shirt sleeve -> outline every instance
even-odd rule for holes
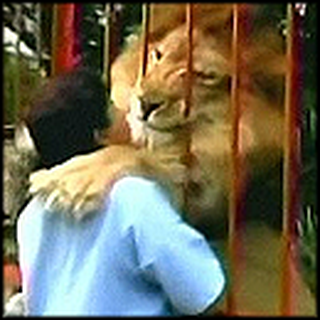
[[[141,178],[126,178],[126,201],[135,207],[133,211],[137,212],[134,224],[134,235],[136,250],[138,254],[139,267],[148,280],[160,285],[176,310],[182,314],[198,314],[204,311],[220,297],[226,282],[223,270],[217,257],[203,236],[197,230],[186,224],[170,203],[169,198],[157,183]]]

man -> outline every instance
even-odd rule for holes
[[[23,290],[26,297],[27,315],[84,315],[125,316],[163,316],[188,314],[193,315],[216,311],[216,303],[222,299],[226,284],[224,273],[219,261],[201,234],[184,222],[171,203],[169,197],[157,182],[137,176],[128,176],[117,181],[112,188],[101,209],[88,215],[80,221],[69,215],[47,210],[39,197],[34,198],[21,215],[18,226],[18,238],[20,246],[20,259],[23,281]]]
[[[186,223],[174,205],[167,189],[155,177],[149,178],[136,173],[131,157],[125,154],[125,159],[131,164],[124,175],[125,166],[121,166],[121,172],[100,206],[80,220],[71,213],[76,208],[71,208],[67,211],[48,208],[44,199],[39,195],[35,196],[22,213],[18,222],[19,258],[23,283],[23,295],[21,295],[24,305],[23,314],[27,316],[62,315],[142,315],[151,316],[216,313],[223,300],[226,281],[223,269],[217,257],[201,234]],[[115,146],[97,152],[113,153]],[[115,163],[110,160],[110,165],[116,166],[120,159],[116,158]]]

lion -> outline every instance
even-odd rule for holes
[[[232,101],[232,78],[234,68],[232,54],[232,4],[194,4],[193,57],[191,109],[188,117],[184,116],[187,69],[187,34],[184,4],[158,4],[151,7],[150,41],[148,45],[148,62],[145,77],[140,74],[142,55],[142,37],[135,41],[116,59],[112,66],[111,97],[115,107],[114,111],[115,123],[109,135],[108,147],[92,154],[79,156],[56,168],[31,175],[32,192],[48,197],[48,201],[72,207],[75,212],[86,212],[85,206],[97,206],[117,178],[126,174],[141,174],[153,177],[167,185],[177,206],[182,209],[187,219],[210,239],[225,241],[228,227],[228,204],[232,177],[231,173]],[[284,86],[286,71],[285,41],[268,19],[263,19],[257,5],[247,5],[240,13],[240,21],[247,21],[247,33],[241,44],[241,66],[238,83],[241,111],[239,126],[239,151],[244,163],[241,174],[244,190],[256,179],[261,182],[274,171],[279,178],[283,150],[284,128]],[[236,275],[242,277],[244,290],[238,292],[239,314],[252,313],[278,315],[277,302],[280,283],[279,276],[281,266],[278,262],[280,236],[278,231],[258,223],[252,227],[246,227],[244,243],[249,252],[244,258],[247,264],[245,275],[240,273]],[[313,301],[297,272],[297,286],[300,299],[296,309],[297,314],[310,314],[314,312]],[[278,225],[282,215],[278,210],[275,214]],[[121,131],[130,133],[130,143],[127,136],[121,136]],[[257,221],[262,217],[256,210]],[[112,145],[112,141],[116,141],[117,145]],[[269,286],[264,282],[268,278]]]
[[[112,88],[111,97],[117,107],[127,113],[126,118],[131,130],[131,138],[135,143],[154,151],[164,150],[182,157],[186,149],[186,144],[190,143],[190,153],[197,164],[190,167],[187,187],[185,191],[192,222],[200,226],[207,224],[216,225],[212,219],[213,211],[218,219],[217,212],[225,212],[230,188],[231,118],[231,104],[230,89],[232,73],[232,52],[231,48],[232,26],[232,5],[218,5],[195,5],[194,12],[195,27],[194,34],[192,106],[189,117],[185,118],[182,112],[185,107],[185,81],[187,70],[187,31],[184,23],[185,13],[185,6],[154,6],[151,12],[155,18],[151,20],[148,65],[145,77],[140,79],[139,70],[141,58],[141,41],[134,43],[115,61],[112,71]],[[240,121],[240,143],[241,153],[246,161],[246,168],[251,176],[261,175],[280,162],[283,146],[283,125],[284,119],[283,96],[284,77],[286,69],[283,38],[269,25],[260,25],[251,33],[242,48],[242,58],[245,69],[241,74],[239,87],[243,112]],[[170,9],[170,18],[160,18]],[[252,17],[250,22],[257,25],[258,17]],[[167,34],[167,28],[175,28]],[[191,130],[190,142],[187,138]],[[257,11],[253,6],[250,11]]]

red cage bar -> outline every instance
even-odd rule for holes
[[[52,39],[52,52],[51,75],[55,75],[72,68],[79,62],[81,50],[79,40],[81,8],[81,4],[73,3],[65,3],[61,4],[54,4],[53,7]]]
[[[144,77],[147,71],[148,57],[148,52],[149,36],[150,16],[150,5],[148,4],[143,4],[143,16],[142,20],[143,28],[143,41],[142,56],[142,60],[140,78]]]
[[[188,41],[187,48],[187,61],[186,72],[185,95],[185,103],[184,108],[181,112],[185,118],[189,117],[190,112],[192,107],[193,75],[193,27],[194,5],[189,2],[186,6],[186,23],[187,43]],[[190,166],[192,161],[191,147],[191,131],[190,133],[191,128],[187,125],[185,139],[186,137],[185,153],[182,158],[184,163],[188,166]],[[188,202],[186,198],[184,201],[186,206]]]
[[[294,4],[289,4],[287,12],[288,23],[287,40],[287,60],[288,68],[286,78],[285,94],[284,155],[283,190],[283,208],[282,259],[281,298],[280,313],[285,316],[294,314],[295,296],[295,290],[292,285],[294,283],[293,278],[293,272],[294,264],[292,252],[292,246],[296,243],[295,224],[299,215],[301,205],[299,197],[300,193],[301,149],[300,151],[301,143],[301,118],[302,79],[301,64],[302,43],[301,34],[301,17],[295,10]]]
[[[188,47],[187,56],[187,66],[186,81],[185,104],[185,108],[183,112],[184,117],[188,117],[190,113],[192,102],[192,92],[193,70],[193,4],[187,4],[186,7],[186,24],[188,39],[188,44],[187,49]]]
[[[241,200],[240,193],[242,181],[240,181],[240,178],[243,165],[239,148],[239,129],[241,110],[239,86],[240,76],[240,71],[242,67],[243,61],[241,61],[241,48],[244,36],[243,31],[243,26],[239,18],[240,5],[235,4],[233,8],[233,23],[232,46],[232,73],[231,96],[231,121],[232,125],[231,140],[231,170],[230,175],[231,179],[230,184],[229,213],[229,220],[228,239],[230,263],[230,281],[232,285],[229,291],[227,303],[227,311],[228,315],[235,315],[237,312],[237,306],[235,294],[238,290],[239,282],[236,276],[236,269],[240,267],[239,252],[242,249],[241,244],[241,236],[239,230],[239,223],[241,212]]]

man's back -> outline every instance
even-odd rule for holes
[[[80,222],[68,215],[44,210],[42,202],[38,199],[32,200],[19,220],[18,234],[20,245],[20,261],[23,274],[23,285],[28,297],[28,315],[168,315],[177,313],[196,314],[202,312],[218,298],[224,287],[225,281],[220,264],[201,235],[184,223],[171,206],[166,196],[155,182],[135,177],[126,177],[116,183],[109,196],[102,211],[93,213]]]

